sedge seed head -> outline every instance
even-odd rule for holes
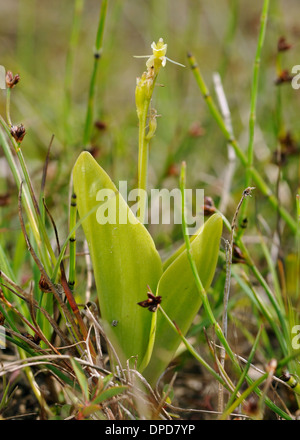
[[[6,84],[7,88],[11,88],[15,87],[16,84],[20,81],[20,77],[19,74],[13,75],[14,74],[10,71],[7,71],[6,76]]]
[[[11,134],[15,140],[19,143],[21,143],[26,133],[26,132],[25,128],[23,124],[20,124],[16,126],[11,126],[10,131]]]

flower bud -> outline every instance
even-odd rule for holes
[[[137,78],[136,84],[135,95],[136,106],[138,117],[140,118],[141,114],[142,116],[145,100],[146,99],[145,92],[145,81],[142,76],[142,78]]]
[[[143,113],[144,109],[145,102],[150,100],[152,95],[154,82],[153,83],[153,78],[146,73],[148,72],[144,72],[141,78],[137,78],[136,88],[135,93],[136,104],[138,117]]]
[[[148,131],[146,137],[145,137],[147,141],[151,140],[155,133],[157,126],[157,120],[156,122],[157,115],[157,111],[154,109],[152,109],[149,120]]]

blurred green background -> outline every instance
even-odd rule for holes
[[[94,61],[93,55],[101,4],[100,0],[0,0],[0,64],[20,75],[21,80],[11,93],[11,115],[14,124],[23,123],[26,129],[22,149],[37,195],[40,191],[43,169],[49,143],[54,134],[45,190],[46,201],[55,221],[61,242],[67,238],[71,171],[78,156],[84,148],[88,148],[118,186],[119,181],[128,181],[128,191],[137,185],[138,135],[138,121],[135,106],[136,79],[146,70],[145,59],[134,58],[134,55],[150,55],[152,42],[162,37],[168,45],[167,57],[187,66],[182,67],[169,63],[160,71],[153,99],[153,106],[159,114],[157,132],[151,143],[149,177],[149,188],[179,188],[179,167],[184,159],[187,164],[187,188],[204,188],[206,196],[211,196],[218,208],[223,201],[222,196],[229,163],[226,140],[208,110],[188,63],[187,52],[194,55],[212,95],[217,100],[212,75],[219,71],[230,109],[235,137],[246,154],[248,144],[251,85],[263,1],[256,0],[109,0],[104,32],[102,57],[99,62],[94,110],[94,123],[90,145],[84,147],[83,139],[89,88]],[[260,67],[254,147],[254,165],[284,207],[296,218],[296,196],[300,189],[299,135],[300,91],[292,88],[290,81],[276,85],[279,73],[286,71],[289,76],[294,65],[300,64],[300,43],[299,0],[271,0]],[[247,208],[248,227],[243,238],[260,271],[273,289],[276,280],[286,306],[296,291],[299,257],[296,237],[284,224],[259,190],[255,190]],[[22,285],[40,274],[32,268],[20,228],[17,206],[17,190],[0,146],[0,240]],[[261,310],[245,297],[248,285],[239,285],[233,278],[230,309],[235,311],[234,343],[237,329],[246,334],[246,351],[261,322]],[[223,213],[231,221],[245,186],[245,170],[237,160]],[[182,240],[181,226],[150,225],[149,229],[161,253]],[[218,320],[221,315],[225,276],[224,258],[219,265],[211,294]],[[82,5],[77,44],[72,48],[74,57],[68,82],[66,76],[75,5]],[[78,257],[76,293],[84,293],[86,286],[86,263],[81,253]],[[278,53],[278,41],[283,36],[292,47],[289,51]],[[5,92],[0,89],[0,113],[5,119]],[[259,230],[263,236],[274,266],[268,265]],[[250,282],[264,296],[264,290],[250,272]],[[266,357],[275,355],[265,337]],[[49,228],[54,250],[57,243],[50,224]],[[244,266],[239,265],[241,277],[244,282]],[[276,153],[286,159],[278,164]],[[71,97],[69,111],[66,104],[69,92]],[[82,251],[82,241],[78,240],[78,252]],[[299,296],[293,311],[297,315]],[[283,142],[281,138],[290,139],[290,146]],[[245,311],[245,316],[240,319],[238,313]],[[84,238],[79,228],[77,238]],[[200,324],[193,333],[199,334]],[[207,325],[204,318],[200,327]]]
[[[167,57],[188,66],[184,68],[168,63],[160,73],[158,81],[164,87],[156,87],[153,103],[159,114],[157,133],[151,144],[149,179],[150,187],[178,187],[178,169],[182,160],[187,161],[187,185],[193,188],[200,187],[218,203],[221,196],[228,159],[226,142],[208,111],[187,62],[188,50],[195,55],[208,86],[215,97],[212,74],[220,72],[230,108],[235,135],[245,151],[247,146],[251,79],[259,28],[262,2],[257,0],[251,2],[232,0],[109,0],[104,34],[103,51],[99,66],[94,119],[99,122],[100,128],[94,127],[90,146],[98,160],[115,181],[128,180],[130,187],[136,186],[138,129],[134,95],[136,79],[145,69],[145,60],[132,57],[151,54],[150,44],[162,37],[168,45]],[[75,1],[0,0],[0,63],[22,77],[12,96],[12,118],[15,123],[24,123],[27,132],[22,148],[37,190],[40,184],[42,169],[51,135],[55,136],[52,148],[46,190],[49,204],[59,213],[56,218],[62,225],[66,222],[70,172],[77,157],[83,147],[82,143],[87,104],[88,91],[93,64],[93,53],[101,2],[94,0],[82,1],[83,8],[70,85],[71,101],[70,115],[66,115],[64,103],[66,94],[65,75]],[[280,133],[292,132],[297,142],[299,121],[300,93],[287,84],[276,86],[278,61],[277,56],[277,41],[283,35],[293,48],[281,55],[282,68],[291,72],[292,66],[300,62],[299,40],[300,28],[298,17],[300,3],[296,0],[273,0],[270,5],[266,38],[262,54],[255,138],[255,164],[275,191],[279,169],[273,160]],[[290,211],[295,212],[295,196],[299,183],[299,163],[293,157],[282,168],[281,201]],[[244,188],[244,171],[237,162],[228,205],[224,213],[231,218]],[[258,191],[250,212],[254,223],[257,210],[274,227],[276,217]],[[0,112],[5,115],[5,94],[1,91]],[[7,179],[1,179],[1,193],[7,190]],[[167,237],[158,236],[158,240],[168,241]],[[3,176],[5,163],[1,162]]]

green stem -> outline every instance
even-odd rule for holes
[[[68,283],[71,290],[73,291],[75,285],[76,263],[76,219],[77,209],[76,194],[73,193],[71,197],[70,209],[70,213],[69,230],[72,231],[69,241],[69,278]]]
[[[56,264],[52,273],[51,279],[54,284],[57,280],[57,276],[59,271],[60,265],[63,259],[65,251],[69,242],[70,242],[70,238],[72,237],[79,226],[93,213],[98,209],[102,202],[99,202],[85,215],[82,217],[70,231],[67,237],[61,247],[60,253],[57,259]]]
[[[143,111],[139,118],[139,136],[138,159],[138,179],[139,201],[139,212],[137,216],[143,224],[146,219],[147,188],[148,169],[149,149],[149,142],[146,138],[146,129],[147,117],[150,103],[150,99],[145,99]]]

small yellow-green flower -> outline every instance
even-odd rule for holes
[[[153,55],[150,56],[146,64],[147,68],[150,68],[153,64],[155,65],[159,59],[161,66],[165,67],[167,59],[165,55],[166,55],[167,49],[167,44],[164,43],[163,38],[160,38],[157,44],[154,41],[151,45],[151,47],[153,51]]]
[[[148,131],[146,137],[147,141],[151,140],[153,137],[155,133],[157,126],[157,116],[158,118],[157,112],[153,107],[150,112],[148,124]]]
[[[165,66],[167,60],[173,63],[183,66],[183,65],[175,62],[166,57],[167,45],[161,37],[156,44],[154,41],[151,45],[152,55],[138,56],[136,58],[148,58],[146,62],[147,70],[139,77],[137,79],[136,83],[135,96],[137,112],[139,120],[147,112],[152,95],[154,87],[160,68]],[[156,128],[156,115],[151,116],[150,114],[149,125],[149,130],[147,136],[147,140],[150,140],[154,135]]]
[[[165,66],[167,60],[175,64],[185,67],[184,65],[174,61],[166,57],[167,48],[167,44],[163,42],[165,41],[161,37],[156,44],[154,41],[151,45],[151,48],[153,52],[152,55],[136,56],[134,57],[139,58],[148,58],[146,65],[148,69],[148,73],[150,73],[150,70],[154,68],[154,70],[158,70],[161,66]]]

